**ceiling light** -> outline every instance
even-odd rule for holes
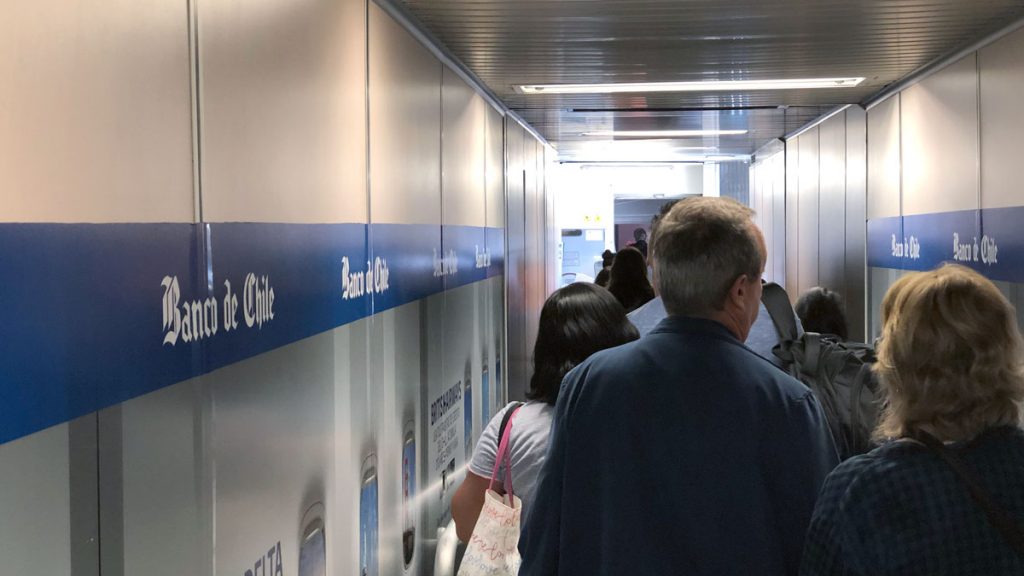
[[[614,137],[627,138],[631,137],[642,138],[677,138],[686,137],[709,136],[741,135],[747,134],[747,130],[696,129],[698,130],[622,130],[585,132],[580,136],[591,137]]]
[[[527,94],[558,94],[670,92],[741,91],[856,87],[866,79],[862,77],[850,77],[846,78],[821,78],[754,80],[727,80],[675,82],[625,83],[590,84],[559,84],[525,85],[516,86],[519,92]]]

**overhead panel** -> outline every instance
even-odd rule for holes
[[[796,118],[812,119],[835,105],[859,102],[935,58],[1019,16],[1024,6],[1017,0],[875,0],[856,2],[820,2],[812,0],[755,1],[600,0],[587,3],[546,0],[493,1],[465,0],[404,0],[404,5],[497,95],[564,153],[563,142],[579,139],[580,125],[596,122],[595,115],[603,115],[610,124],[621,114],[662,109],[678,117],[680,122],[707,122],[710,115],[725,121],[738,111],[770,117],[746,135],[722,141],[723,148],[751,153],[771,138],[780,137],[802,125]],[[866,77],[857,88],[734,92],[582,94],[522,94],[515,87],[523,84],[602,83],[711,80],[819,78],[824,77]]]

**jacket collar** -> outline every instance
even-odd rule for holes
[[[723,324],[713,320],[702,318],[670,315],[658,323],[649,334],[657,334],[661,333],[690,335],[697,334],[702,334],[737,343],[742,344]]]

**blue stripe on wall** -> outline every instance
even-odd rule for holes
[[[3,443],[313,335],[452,288],[503,274],[504,232],[499,229],[413,225],[218,223],[214,224],[0,224],[0,439]]]
[[[1012,207],[980,210],[974,210],[874,219],[868,221],[867,258],[870,267],[923,271],[931,269],[945,262],[954,262],[974,269],[991,279],[1019,283],[1024,281],[1024,207]]]

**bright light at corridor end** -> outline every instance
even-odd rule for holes
[[[639,130],[595,131],[582,133],[581,136],[588,137],[607,137],[634,138],[683,138],[688,137],[742,135],[747,134],[748,131],[743,129],[735,130],[701,129],[693,130]]]
[[[730,80],[708,81],[670,82],[587,84],[564,84],[522,85],[517,87],[520,92],[526,94],[594,94],[650,92],[691,92],[777,90],[856,87],[866,79],[862,77],[840,78],[775,79],[767,80]]]

